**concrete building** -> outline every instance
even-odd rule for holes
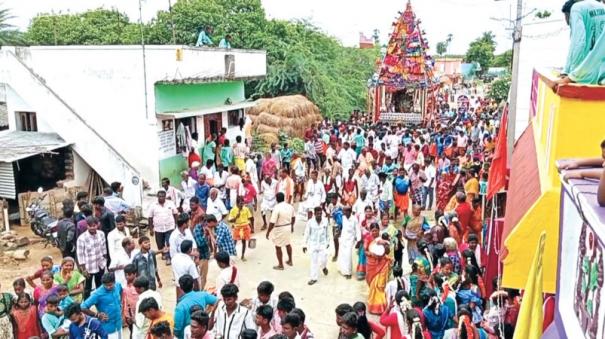
[[[154,190],[158,188],[161,177],[172,177],[174,185],[179,186],[178,173],[188,166],[182,153],[190,147],[192,137],[198,136],[200,143],[211,133],[218,133],[222,127],[227,128],[229,139],[243,133],[238,125],[246,109],[254,104],[245,98],[244,81],[262,79],[266,74],[266,53],[262,51],[209,48],[194,48],[185,46],[167,45],[161,46],[102,46],[2,47],[0,54],[0,101],[4,103],[8,125],[4,138],[18,137],[17,132],[55,133],[62,148],[67,144],[74,162],[65,177],[75,185],[83,185],[92,168],[107,182],[120,181],[125,186],[124,197],[130,204],[141,205],[144,181]],[[15,187],[21,169],[15,157],[0,157],[0,170],[13,171],[16,181],[0,180],[0,197],[14,199],[10,186]],[[36,136],[28,138],[32,145],[37,144]],[[48,152],[47,148],[39,148],[40,153]]]

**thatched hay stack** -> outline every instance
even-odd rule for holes
[[[304,131],[314,123],[321,122],[322,118],[319,108],[305,97],[301,95],[295,95],[291,96],[285,96],[269,99],[259,99],[254,107],[247,112],[252,121],[252,130],[260,134],[267,143],[273,143],[278,141],[278,132],[283,131],[291,137],[297,137],[302,138],[304,135]]]

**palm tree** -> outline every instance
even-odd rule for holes
[[[12,25],[8,23],[9,20],[14,18],[10,13],[9,9],[0,9],[0,46],[5,45],[18,44],[22,43],[22,37],[20,32],[15,29]]]

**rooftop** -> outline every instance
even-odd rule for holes
[[[0,134],[0,145],[3,145],[0,149],[0,162],[11,162],[26,158],[35,155],[43,153],[48,153],[52,151],[70,145],[55,133],[46,133],[15,131],[2,131]]]

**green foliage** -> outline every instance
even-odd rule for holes
[[[302,139],[298,138],[295,137],[295,138],[290,139],[289,143],[289,147],[297,154],[303,154],[304,152],[304,142]]]
[[[265,140],[260,137],[258,133],[254,132],[252,135],[252,139],[251,146],[250,148],[252,152],[258,152],[262,154],[263,154],[269,151],[269,146],[265,141]]]
[[[441,56],[443,56],[447,51],[447,42],[438,42],[436,46],[436,52]]]
[[[535,15],[536,18],[540,19],[544,19],[549,18],[552,14],[551,12],[547,10],[542,10],[544,11],[538,11]]]
[[[0,9],[0,46],[5,45],[21,45],[24,40],[21,33],[14,29],[14,26],[8,24],[8,21],[14,18],[10,13],[9,9]]]
[[[481,37],[478,38],[471,43],[465,57],[465,62],[476,62],[480,64],[481,68],[481,73],[486,72],[488,68],[492,66],[495,58],[494,53],[496,48],[495,35],[490,31],[488,32],[484,32]]]
[[[495,67],[504,67],[508,69],[509,71],[512,67],[512,54],[513,54],[512,50],[507,50],[507,51],[501,54],[495,56],[492,66]]]
[[[488,98],[493,99],[499,102],[506,100],[508,96],[511,83],[511,77],[505,77],[496,80],[492,82],[491,87],[488,93]]]
[[[361,49],[343,47],[337,40],[327,35],[306,21],[267,20],[260,0],[182,0],[176,2],[170,11],[159,11],[151,23],[144,26],[145,42],[149,44],[169,44],[174,43],[191,45],[196,42],[199,31],[205,26],[213,26],[212,40],[216,45],[226,33],[232,34],[232,47],[238,48],[267,50],[268,75],[264,80],[246,83],[246,93],[254,98],[296,94],[302,94],[318,105],[325,116],[348,114],[354,109],[366,107],[366,85],[374,70],[374,64],[379,55],[379,49]],[[129,21],[125,15],[115,10],[98,9],[80,14],[42,14],[33,19],[26,36],[32,44],[47,45],[100,44],[137,44],[141,42],[140,26]]]
[[[29,28],[25,35],[26,38],[30,43],[38,45],[96,45],[119,44],[135,44],[141,41],[139,24],[131,23],[126,15],[114,9],[110,10],[104,9],[95,9],[83,13],[73,14],[40,14],[33,18]]]

